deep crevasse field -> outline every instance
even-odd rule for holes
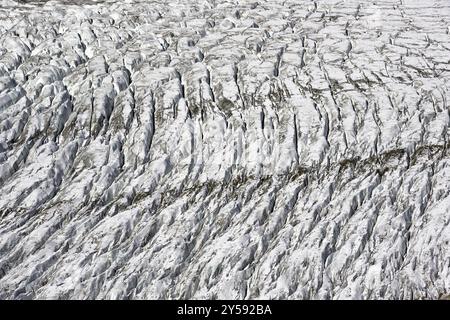
[[[168,298],[205,299],[381,299],[440,298],[450,293],[450,155],[448,148],[450,86],[450,1],[291,1],[185,1],[51,1],[19,2],[0,0],[0,299],[164,299]]]

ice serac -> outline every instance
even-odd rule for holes
[[[166,298],[279,299],[436,299],[450,294],[450,154],[448,147],[450,84],[450,2],[443,0],[309,1],[305,0],[267,1],[160,0],[138,1],[23,1],[0,0],[0,299],[162,299]]]

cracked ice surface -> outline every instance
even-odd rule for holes
[[[450,3],[444,0],[362,1],[224,1],[215,0],[107,1],[22,1],[0,0],[0,299],[44,298],[48,299],[261,298],[295,299],[392,298],[438,298],[450,292],[450,155],[448,148],[450,85]]]

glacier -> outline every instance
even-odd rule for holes
[[[27,1],[0,0],[0,299],[435,299],[450,298],[450,153],[448,148],[450,85],[450,3],[446,0],[311,1],[307,0],[129,0]]]

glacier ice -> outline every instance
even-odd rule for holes
[[[161,0],[137,1],[0,0],[0,299],[411,299],[436,299],[450,294],[450,156],[448,145],[450,86],[450,3],[445,0],[310,1],[306,0]]]

